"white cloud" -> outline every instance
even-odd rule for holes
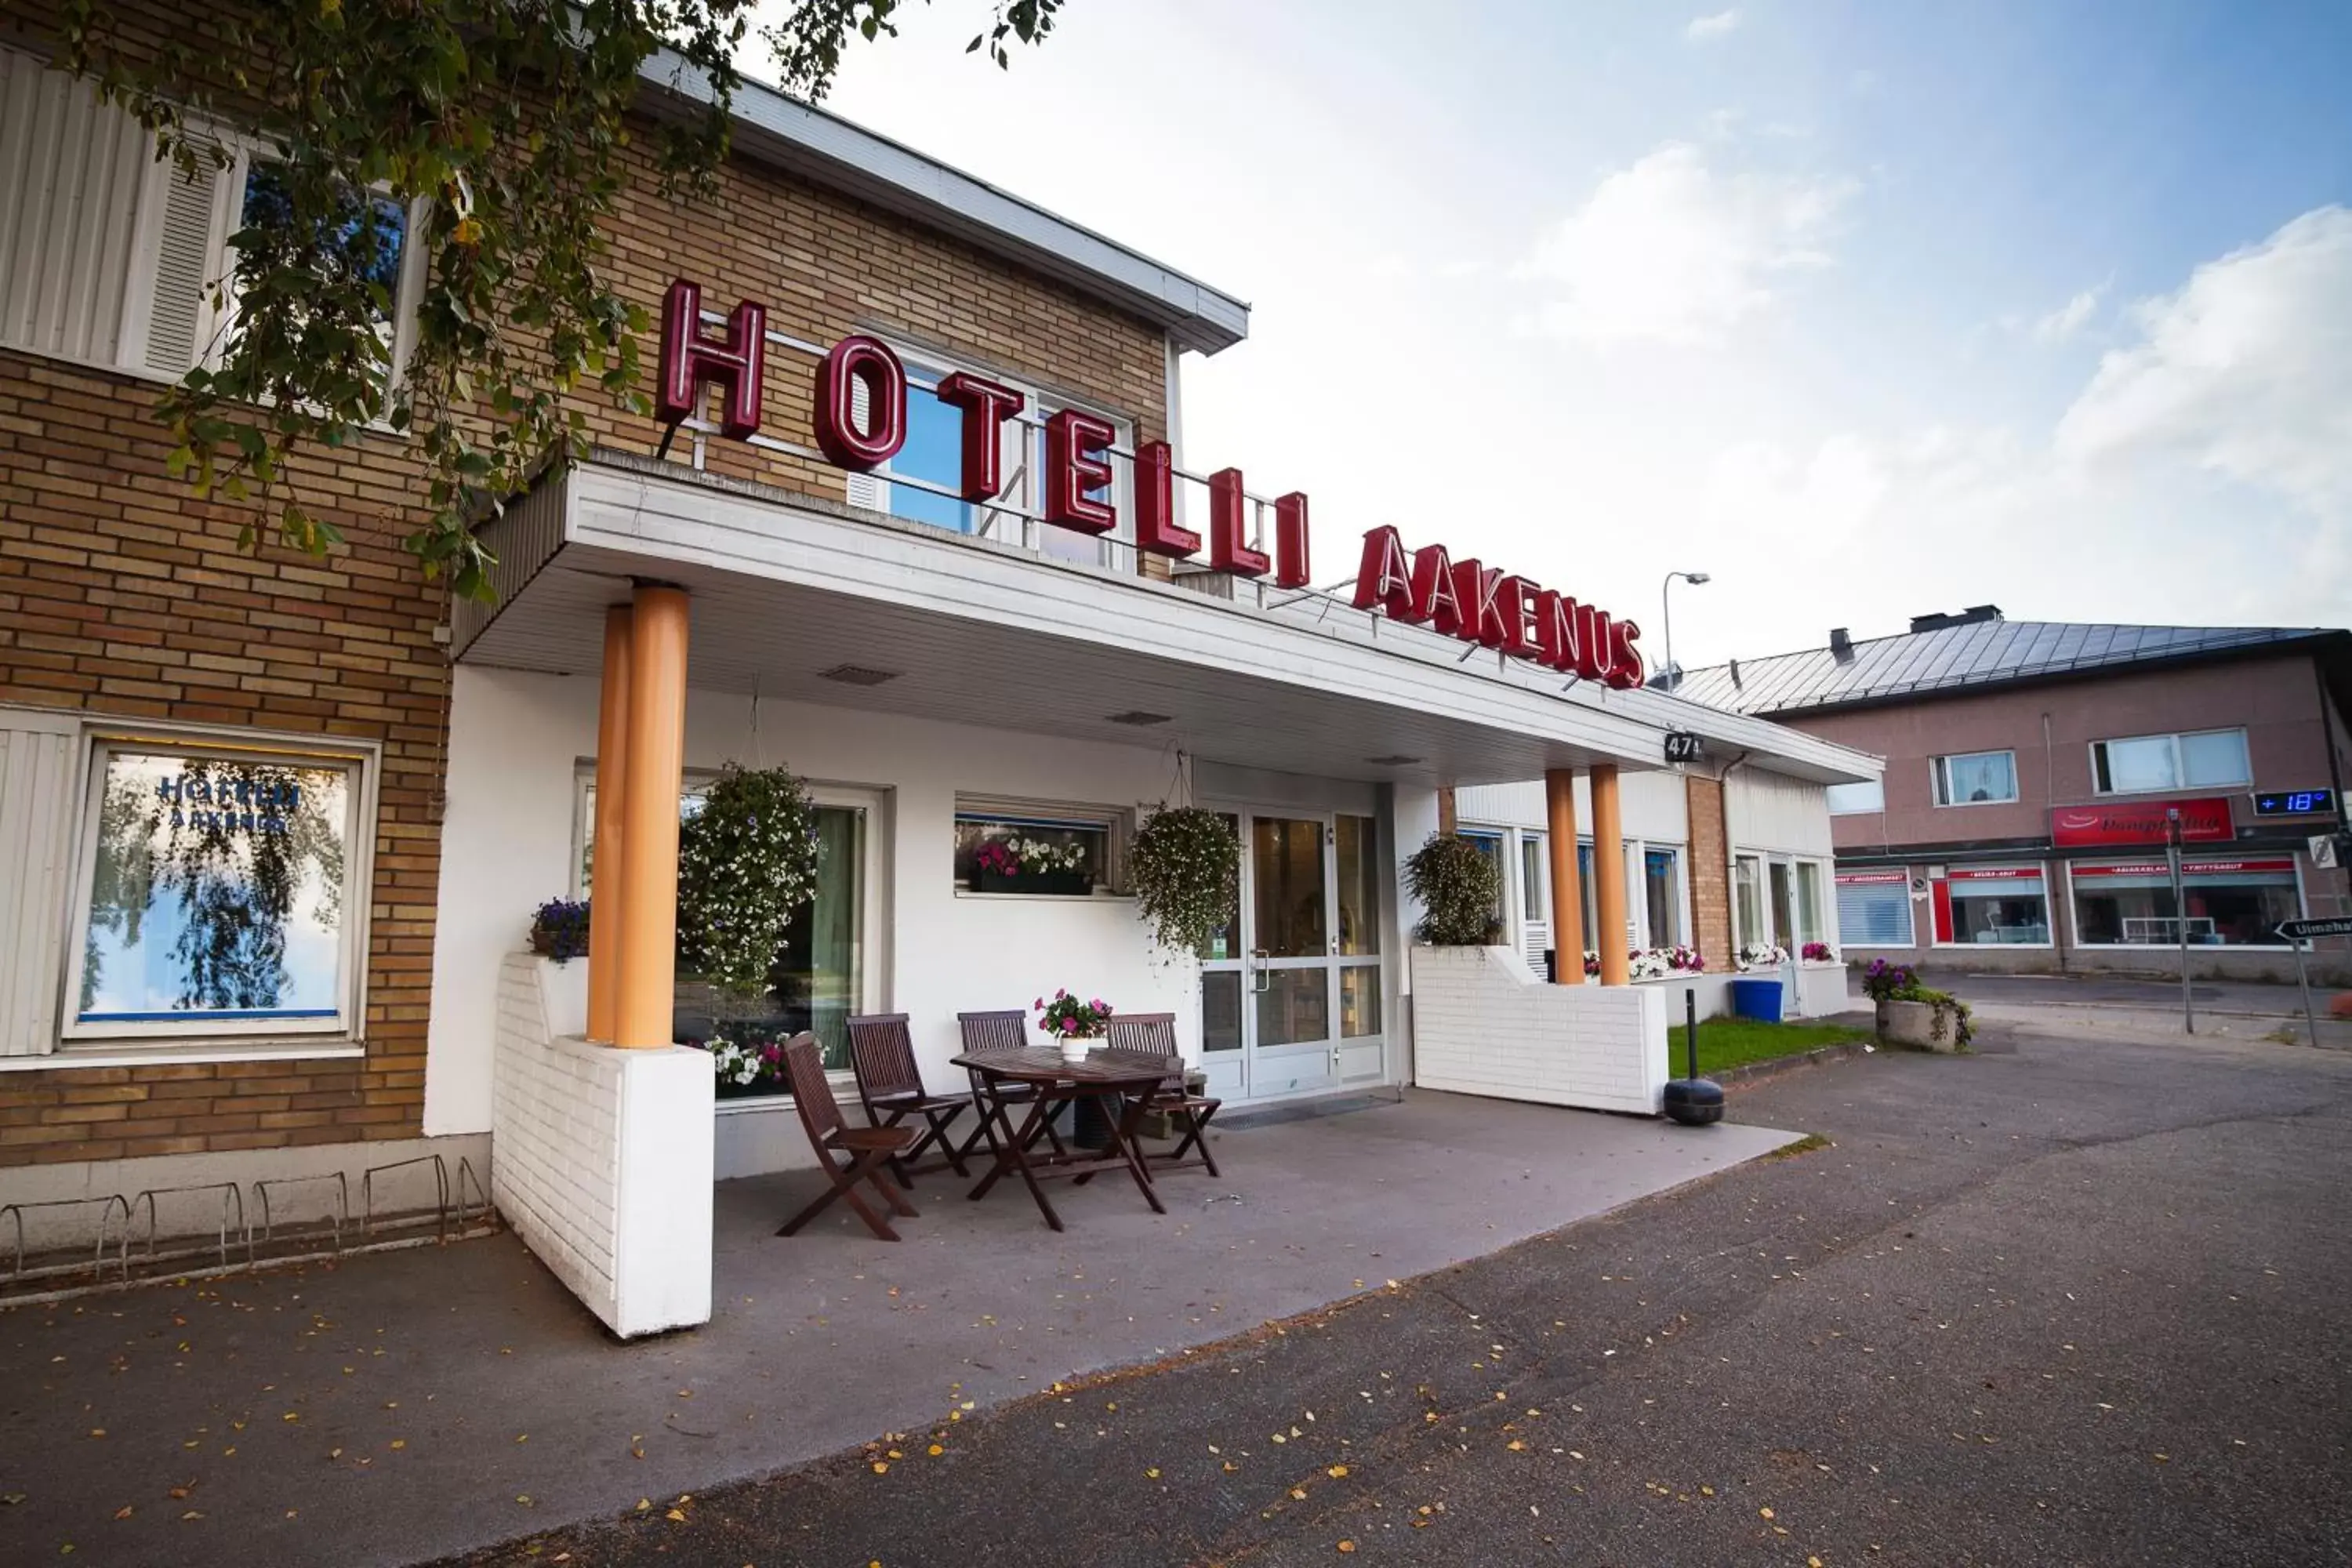
[[[2262,242],[2200,267],[2179,292],[2141,302],[2133,311],[2143,341],[2109,353],[2058,426],[2055,447],[2063,458],[2102,472],[2172,458],[2276,494],[2319,518],[2336,533],[2352,532],[2352,209],[2328,205],[2296,217]]]
[[[1708,342],[1772,300],[1768,280],[1776,273],[1824,267],[1830,259],[1822,247],[1837,213],[1853,193],[1852,183],[1713,172],[1699,148],[1670,142],[1604,179],[1583,206],[1545,235],[1520,269],[1521,276],[1557,287],[1534,317],[1540,331],[1567,340],[1602,343],[1649,339],[1685,344]]]
[[[1694,42],[1708,42],[1728,35],[1739,26],[1742,15],[1736,7],[1717,13],[1695,17],[1685,26],[1684,35],[1686,40]]]
[[[2095,313],[2105,285],[2099,288],[2078,291],[2064,305],[2035,321],[2031,328],[2032,338],[2041,342],[2058,342],[2072,338]]]

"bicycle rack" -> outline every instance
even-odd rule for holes
[[[108,1225],[117,1208],[121,1211],[123,1226],[121,1263],[123,1278],[128,1279],[128,1250],[131,1205],[120,1193],[102,1196],[10,1204],[0,1207],[0,1215],[13,1219],[15,1227],[14,1264],[8,1279],[16,1280],[79,1270],[79,1264],[63,1263],[36,1267],[27,1271],[25,1263],[25,1215],[31,1211],[100,1205],[95,1245],[90,1268],[94,1279],[102,1279],[108,1241]]]
[[[434,1170],[437,1195],[436,1213],[436,1239],[446,1240],[448,1233],[450,1186],[446,1162],[439,1153],[432,1153],[365,1169],[362,1174],[362,1215],[361,1238],[363,1246],[372,1236],[373,1229],[373,1184],[377,1175],[429,1163]]]
[[[230,1266],[229,1247],[232,1213],[236,1229],[244,1241],[247,1263],[253,1260],[253,1237],[245,1218],[245,1205],[241,1189],[235,1181],[155,1188],[142,1191],[125,1206],[124,1277],[128,1279],[131,1227],[137,1209],[143,1204],[146,1210],[145,1250],[141,1261],[151,1265],[157,1261],[159,1223],[156,1200],[162,1196],[218,1192],[222,1196],[217,1250],[222,1269]]]
[[[258,1244],[267,1247],[272,1240],[274,1225],[270,1192],[273,1187],[281,1189],[299,1185],[332,1181],[336,1188],[335,1208],[327,1219],[331,1226],[332,1250],[339,1254],[342,1251],[342,1234],[349,1218],[348,1180],[344,1173],[339,1171],[306,1176],[254,1182],[253,1186],[261,1213]]]
[[[480,1219],[487,1223],[491,1216],[491,1201],[483,1182],[474,1170],[469,1157],[460,1156],[456,1186],[458,1229],[462,1233],[469,1224],[465,1191],[469,1184],[480,1201]]]

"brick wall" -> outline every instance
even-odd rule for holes
[[[422,484],[405,448],[387,437],[296,468],[293,482],[348,542],[323,561],[272,545],[242,551],[236,534],[256,512],[195,501],[164,470],[167,444],[151,416],[154,383],[0,349],[0,703],[363,740],[382,746],[365,994],[364,1059],[109,1067],[0,1074],[0,1166],[405,1137],[420,1132],[448,672],[433,632],[446,614],[444,597],[401,549]],[[701,280],[709,304],[762,298],[777,329],[820,342],[873,329],[1128,416],[1145,440],[1164,437],[1165,340],[1159,330],[908,220],[738,159],[716,204],[692,208],[660,200],[644,182],[614,226],[611,275],[652,310],[673,276]],[[714,439],[709,467],[841,499],[840,472]],[[779,351],[768,368],[769,432],[806,443],[813,361]],[[599,441],[650,452],[655,426],[591,400],[581,405]]]
[[[1508,949],[1415,946],[1412,950],[1414,1079],[1422,1088],[1643,1114],[1658,1114],[1667,1075],[1666,994],[1655,985],[1596,986],[1547,984]]]
[[[1734,953],[1723,783],[1693,773],[1685,775],[1686,816],[1689,837],[1688,857],[1693,917],[1697,947],[1714,968],[1728,969]]]

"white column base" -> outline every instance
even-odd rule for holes
[[[686,1047],[624,1050],[556,1034],[550,1014],[570,1009],[549,961],[515,953],[505,961],[500,978],[493,1114],[492,1200],[523,1241],[616,1335],[628,1338],[708,1322],[711,1313],[714,1078],[708,1053]]]

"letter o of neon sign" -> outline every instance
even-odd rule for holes
[[[831,463],[854,471],[867,472],[894,457],[906,440],[908,384],[904,366],[887,344],[861,333],[842,339],[824,356],[816,372],[814,424],[818,446]],[[861,384],[866,393],[864,427],[855,415],[855,391]]]

